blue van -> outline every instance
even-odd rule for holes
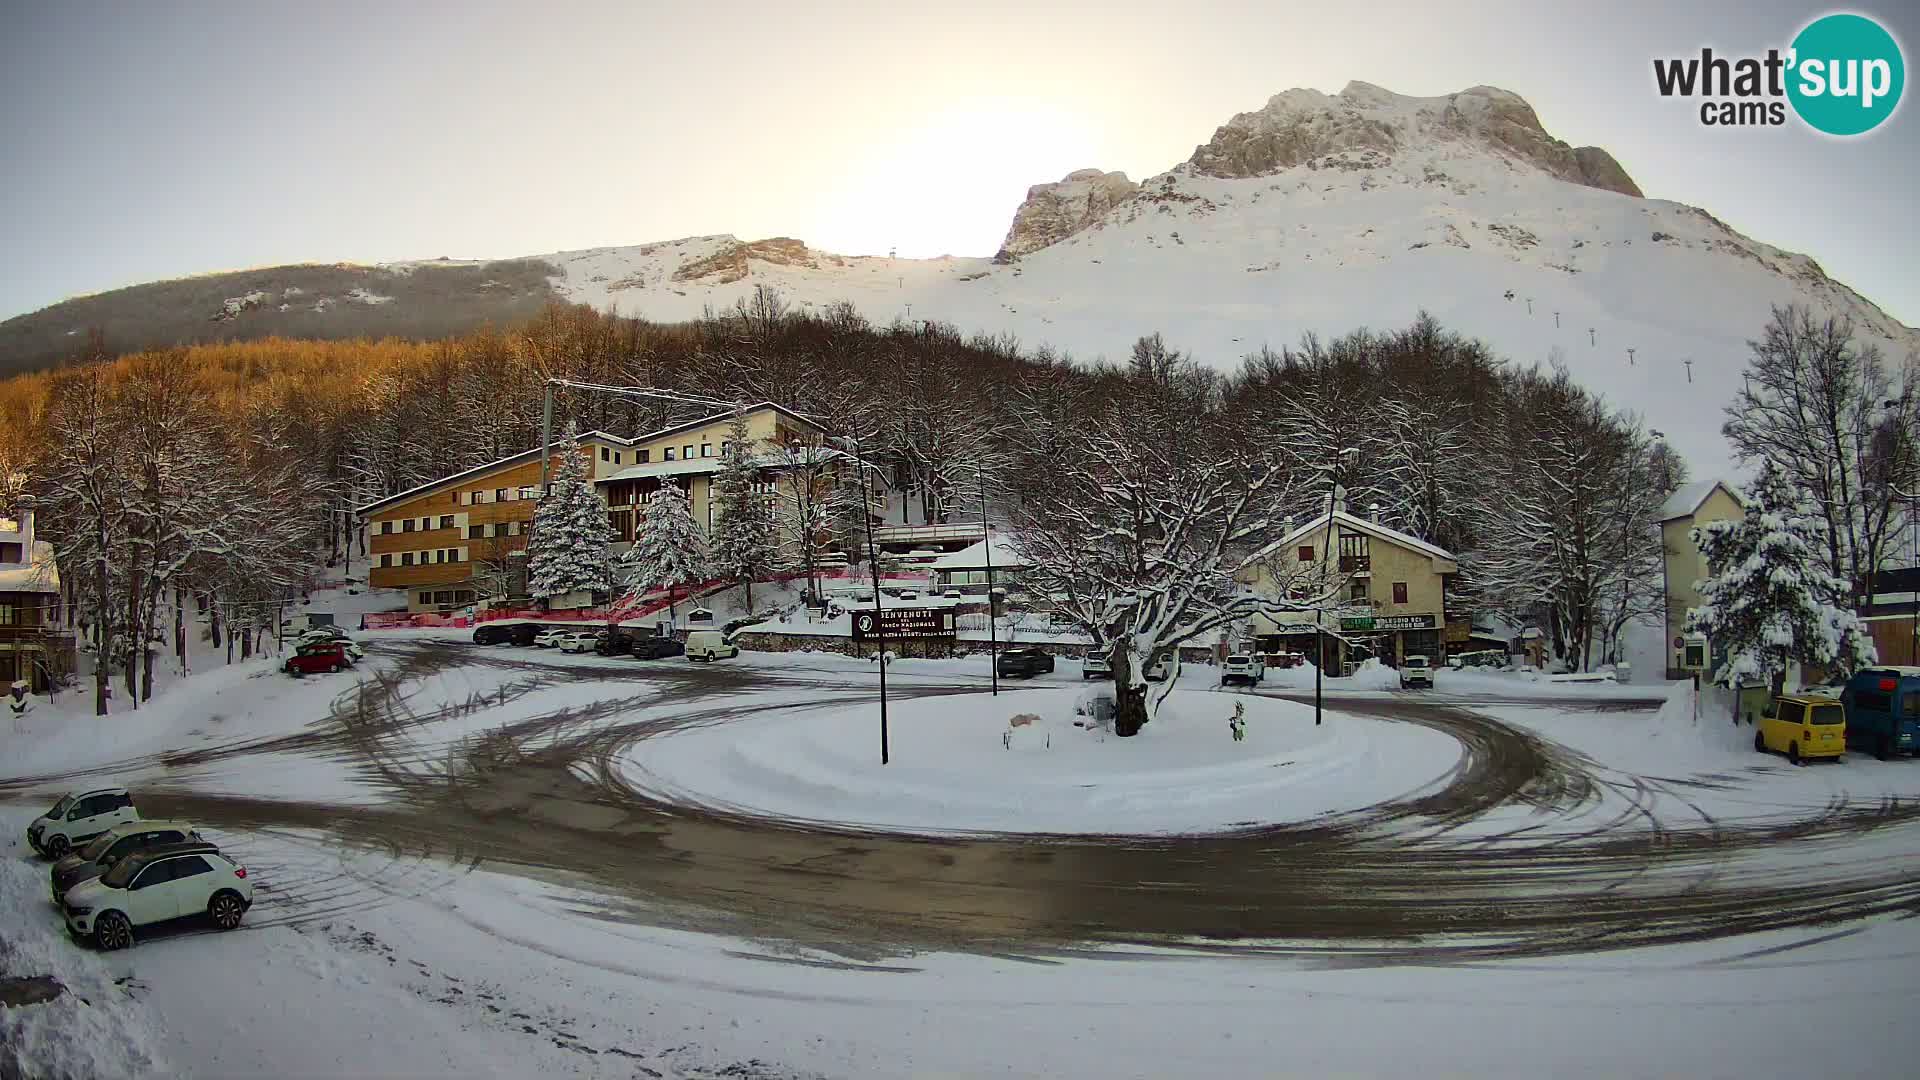
[[[1859,671],[1849,679],[1841,695],[1846,717],[1847,746],[1871,751],[1883,761],[1897,753],[1920,753],[1920,667],[1876,666]]]

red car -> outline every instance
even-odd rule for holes
[[[300,646],[295,654],[287,659],[284,666],[285,671],[296,676],[312,673],[337,672],[349,666],[351,662],[342,644],[335,642],[324,642]]]

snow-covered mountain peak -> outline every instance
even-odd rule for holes
[[[1564,181],[1638,197],[1642,193],[1618,162],[1598,146],[1575,148],[1547,133],[1531,106],[1515,92],[1479,85],[1445,96],[1424,98],[1401,95],[1372,84],[1354,81],[1333,97],[1308,89],[1292,89],[1273,96],[1262,109],[1236,115],[1193,153],[1188,163],[1195,174],[1220,178],[1247,178],[1269,176],[1337,154],[1360,151],[1389,156],[1408,154],[1425,159],[1441,151],[1447,156],[1477,152],[1528,165]]]

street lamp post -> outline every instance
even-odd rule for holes
[[[1322,679],[1326,658],[1324,635],[1325,594],[1324,587],[1328,579],[1324,572],[1321,576],[1321,596],[1316,604],[1315,617],[1316,656],[1315,661],[1315,727],[1323,723]],[[1340,459],[1357,452],[1357,448],[1348,447],[1335,452],[1333,464],[1321,467],[1329,473],[1330,486],[1326,528],[1320,553],[1323,568],[1329,565],[1330,547],[1333,535],[1335,503],[1339,489],[1338,474]]]
[[[863,498],[862,513],[867,540],[867,548],[874,591],[873,605],[875,633],[879,648],[880,742],[882,765],[889,764],[889,750],[886,684],[887,654],[881,603],[880,578],[877,547],[875,543],[872,523],[871,490],[860,439],[856,437],[854,443],[857,468],[861,476]]]
[[[988,587],[987,597],[990,649],[990,667],[991,695],[997,697],[997,642],[995,585],[992,559],[990,525],[987,515],[987,501],[983,467],[977,466],[982,507],[983,545]]]
[[[1916,529],[1916,510],[1920,508],[1920,490],[1914,487],[1914,463],[1910,460],[1914,449],[1909,441],[1904,411],[1896,431],[1896,469],[1901,465],[1906,466],[1909,489],[1903,492],[1896,487],[1893,492],[1908,501],[1908,516],[1907,527],[1910,543],[1909,574],[1920,567],[1920,529]],[[1920,664],[1920,583],[1916,583],[1916,587],[1912,589],[1912,604],[1910,612],[1909,664]],[[1883,406],[1889,408],[1899,407],[1906,403],[1904,398],[1884,400]],[[1873,592],[1870,579],[1867,586],[1869,603]]]

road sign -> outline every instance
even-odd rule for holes
[[[917,637],[953,637],[955,633],[955,620],[952,610],[916,608],[884,608],[877,612],[870,610],[856,610],[852,615],[852,635],[855,640],[867,640],[882,637],[889,639]]]

